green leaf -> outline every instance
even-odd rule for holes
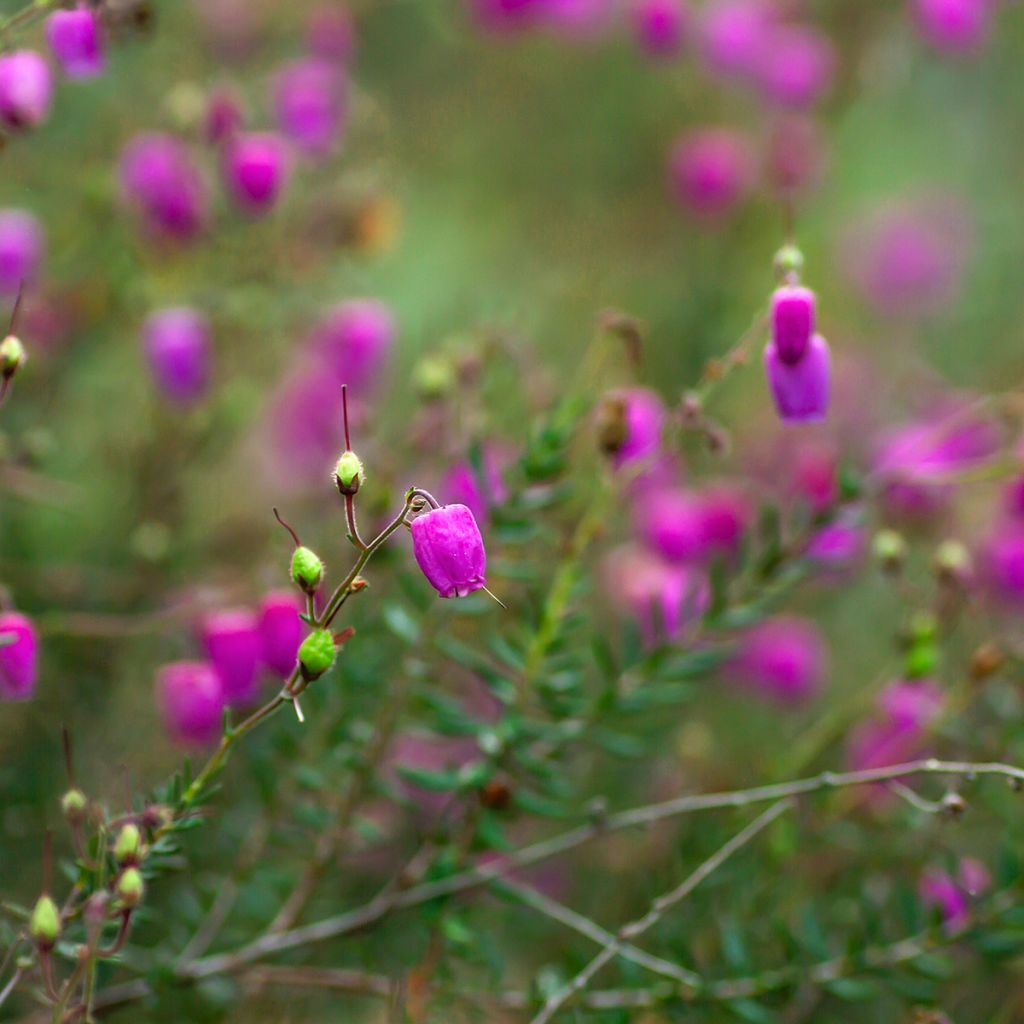
[[[419,788],[435,792],[453,792],[459,788],[459,778],[457,773],[452,771],[434,771],[403,765],[398,765],[398,773],[406,780]]]
[[[851,1002],[859,1002],[877,999],[880,991],[878,986],[874,981],[864,978],[839,978],[825,984],[824,989],[832,995],[844,1001]]]
[[[752,1000],[736,1000],[726,1004],[727,1008],[737,1017],[752,1024],[776,1024],[781,1019],[777,1013]]]

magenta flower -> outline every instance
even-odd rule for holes
[[[355,30],[351,15],[344,6],[324,6],[313,11],[308,22],[306,37],[306,48],[312,56],[325,60],[345,63],[352,57],[355,47]]]
[[[776,289],[771,300],[771,338],[780,360],[790,366],[799,362],[806,353],[815,330],[815,295],[809,288],[789,285]]]
[[[794,496],[806,502],[812,512],[819,513],[832,507],[837,501],[839,496],[838,463],[836,453],[832,447],[818,444],[805,444],[793,451],[787,448],[788,463],[792,468],[792,481],[791,490]]]
[[[940,50],[951,53],[964,53],[977,49],[985,40],[988,34],[992,0],[913,0],[913,12],[918,28],[927,41]]]
[[[158,672],[156,681],[157,699],[166,730],[174,741],[188,745],[205,745],[213,742],[220,735],[225,701],[223,697],[222,682],[215,670],[205,662],[183,661],[166,665]]]
[[[700,494],[678,488],[658,488],[640,496],[636,511],[637,526],[641,536],[649,547],[670,562],[701,560],[735,552],[749,519],[749,508],[745,499],[736,491],[724,487],[710,489]]]
[[[123,151],[120,162],[121,186],[126,199],[139,213],[147,227],[157,232],[183,240],[193,239],[202,229],[207,219],[208,203],[204,182],[187,148],[171,135],[153,133],[136,136]]]
[[[464,505],[469,508],[478,522],[487,522],[493,506],[502,504],[507,499],[508,490],[503,479],[498,459],[492,447],[484,447],[482,454],[482,475],[478,473],[468,461],[454,464],[444,476],[439,491],[447,503]]]
[[[638,624],[644,644],[648,648],[679,640],[690,626],[699,621],[710,605],[710,587],[705,574],[698,568],[667,563],[644,549],[631,545],[614,550],[605,559],[602,576],[606,590],[617,608],[623,608]]]
[[[822,687],[827,669],[827,650],[823,639],[813,622],[793,617],[777,617],[763,622],[747,631],[741,638],[736,652],[727,665],[727,672],[733,678],[773,699],[786,703],[800,702],[814,696]]]
[[[887,206],[866,217],[859,218],[842,243],[841,257],[851,279],[865,300],[885,316],[899,314],[909,317],[925,317],[939,313],[957,298],[973,234],[972,218],[962,202],[955,196],[921,196]]]
[[[240,207],[253,214],[265,213],[275,205],[285,185],[288,174],[288,155],[283,141],[274,133],[241,133],[233,136],[227,143],[223,160],[223,174],[227,190]]]
[[[769,341],[764,351],[765,370],[779,416],[786,423],[803,423],[823,420],[827,414],[829,401],[831,357],[827,343],[820,335],[815,334],[802,358],[791,365],[783,361],[775,344]]]
[[[287,678],[295,667],[297,652],[305,634],[305,627],[299,616],[304,609],[303,603],[299,595],[291,591],[280,590],[265,594],[259,609],[259,630],[261,645],[261,661],[273,672],[282,678]]]
[[[827,37],[813,28],[796,25],[786,25],[772,30],[762,51],[757,77],[761,92],[765,99],[789,108],[805,109],[817,102],[830,88],[834,72],[835,56],[833,48]]]
[[[324,157],[337,145],[344,128],[347,112],[347,85],[345,75],[332,63],[314,58],[308,58],[285,64],[274,80],[272,98],[278,129],[295,144],[299,150],[311,157]]]
[[[262,650],[258,619],[248,609],[231,609],[208,614],[201,623],[201,638],[206,654],[221,681],[224,702],[230,705],[247,705],[257,697],[257,673]]]
[[[675,144],[670,157],[670,177],[673,194],[681,205],[696,215],[710,219],[718,219],[730,213],[745,198],[753,183],[754,171],[754,160],[747,142],[739,133],[723,129],[711,129],[697,132],[682,138]]]
[[[0,56],[0,125],[14,131],[32,128],[46,120],[50,110],[53,88],[49,65],[37,52],[29,50],[19,50]]]
[[[25,615],[15,612],[0,613],[0,700],[20,701],[30,699],[36,686],[38,666],[38,638],[34,625]]]
[[[982,560],[989,587],[996,597],[1014,604],[1024,603],[1024,526],[1010,520],[997,525],[983,547]]]
[[[78,6],[68,10],[59,10],[50,15],[46,23],[46,37],[51,50],[66,75],[73,79],[91,78],[101,74],[105,66],[105,57],[101,24],[97,13],[81,2]]]
[[[963,399],[956,399],[932,416],[896,429],[883,438],[874,459],[873,474],[881,486],[885,502],[894,512],[913,517],[928,516],[941,510],[952,494],[954,475],[991,458],[1000,448],[1000,434],[994,423],[977,415],[963,412]]]
[[[939,909],[946,932],[956,932],[969,923],[970,898],[984,893],[991,886],[991,877],[984,864],[973,858],[963,858],[959,864],[956,879],[944,870],[929,869],[922,875],[919,885],[920,898],[925,905]]]
[[[758,73],[767,36],[775,24],[776,11],[770,0],[716,0],[704,9],[700,27],[701,49],[705,61],[711,70],[723,75],[750,80]]]
[[[349,300],[332,307],[313,329],[310,336],[311,353],[338,384],[347,384],[351,395],[363,398],[371,389],[383,372],[389,360],[397,331],[395,319],[390,307],[378,300],[366,298]]]
[[[486,555],[481,534],[471,510],[464,505],[454,504],[432,509],[412,520],[411,527],[414,556],[425,576],[442,598],[463,597],[486,586]]]
[[[44,232],[39,222],[31,213],[20,209],[0,209],[0,293],[11,295],[17,294],[23,283],[31,283],[37,278],[45,250]]]
[[[196,402],[206,393],[210,375],[210,324],[203,314],[189,307],[173,307],[156,311],[147,318],[142,330],[143,347],[153,380],[162,394],[172,403],[186,405]]]
[[[876,713],[854,729],[850,737],[848,758],[851,769],[860,770],[899,764],[921,755],[926,734],[942,712],[944,701],[942,692],[932,680],[899,680],[882,691],[876,701]]]
[[[622,402],[624,433],[612,456],[613,462],[617,469],[631,464],[652,462],[660,451],[662,432],[665,420],[664,403],[656,393],[647,389],[635,388],[611,393],[608,398],[613,402]]]
[[[840,572],[850,568],[862,558],[866,545],[866,534],[863,526],[855,521],[841,519],[816,531],[809,540],[804,553],[807,558],[821,568],[833,572]]]
[[[633,32],[641,49],[653,57],[672,57],[680,52],[690,31],[690,12],[684,0],[634,0],[631,12]]]

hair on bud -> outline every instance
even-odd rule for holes
[[[120,830],[115,841],[113,849],[114,857],[121,866],[137,864],[140,859],[142,844],[142,839],[140,831],[137,825],[133,823],[126,823]]]
[[[63,816],[70,826],[76,826],[82,823],[85,819],[88,806],[87,796],[79,789],[73,788],[65,792],[61,799],[61,808]]]
[[[339,491],[343,496],[353,496],[358,492],[362,483],[365,478],[363,464],[357,455],[352,450],[346,450],[337,461],[334,473],[334,478]]]
[[[61,923],[60,914],[56,904],[49,895],[44,893],[38,899],[33,909],[29,923],[29,934],[40,949],[47,950],[51,949],[56,945],[61,933]]]

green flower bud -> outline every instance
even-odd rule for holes
[[[455,373],[450,360],[444,356],[426,356],[415,365],[413,372],[414,384],[419,395],[424,401],[433,401],[445,397],[454,387],[456,380]]]
[[[61,929],[60,915],[56,904],[49,895],[44,894],[39,897],[32,912],[29,925],[29,931],[32,938],[40,947],[47,949],[52,948],[60,937]]]
[[[0,344],[0,374],[5,378],[11,378],[24,363],[27,357],[23,344],[15,335],[8,335]]]
[[[940,544],[935,552],[933,564],[938,577],[943,583],[958,584],[965,584],[969,582],[973,573],[974,566],[970,551],[963,543],[957,540],[947,540]]]
[[[72,788],[61,797],[61,809],[66,821],[73,826],[79,824],[84,820],[88,804],[85,794],[77,788]]]
[[[901,571],[907,556],[907,544],[902,535],[892,529],[884,529],[876,533],[872,542],[872,552],[873,556],[883,570],[890,573],[895,573]]]
[[[119,877],[116,888],[117,895],[126,909],[133,909],[141,903],[145,890],[145,885],[140,872],[134,867],[128,867]]]
[[[796,277],[798,280],[804,266],[804,258],[801,250],[794,245],[788,243],[777,251],[773,260],[773,267],[777,278],[781,281],[786,281]]]
[[[140,829],[133,823],[128,823],[121,828],[114,845],[113,852],[118,863],[122,865],[138,863],[142,844]]]
[[[918,610],[911,616],[908,626],[908,636],[912,644],[932,643],[938,635],[939,627],[938,619],[933,612],[926,610]]]
[[[303,546],[299,546],[295,550],[292,557],[290,573],[293,581],[307,594],[314,594],[321,584],[324,574],[324,565],[320,558],[311,550]]]
[[[334,661],[336,653],[334,638],[330,631],[325,629],[318,629],[308,635],[299,648],[298,657],[300,669],[304,678],[308,681],[315,680],[324,674],[330,668]]]
[[[914,644],[906,654],[904,664],[904,673],[907,679],[918,679],[930,676],[934,673],[938,665],[939,657],[938,648],[930,641]]]
[[[338,460],[335,469],[335,480],[341,494],[348,496],[356,494],[365,478],[363,464],[356,454],[350,450],[346,450]]]

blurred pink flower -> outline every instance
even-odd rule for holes
[[[675,143],[670,156],[670,179],[673,195],[682,206],[695,215],[715,221],[729,214],[745,199],[753,184],[755,169],[753,154],[745,137],[738,132],[726,129],[705,129],[684,136]]]
[[[736,652],[726,666],[726,673],[737,681],[766,696],[784,703],[797,703],[813,697],[823,685],[827,668],[827,651],[823,637],[811,621],[794,617],[781,616],[761,622],[745,632],[739,639]]]

